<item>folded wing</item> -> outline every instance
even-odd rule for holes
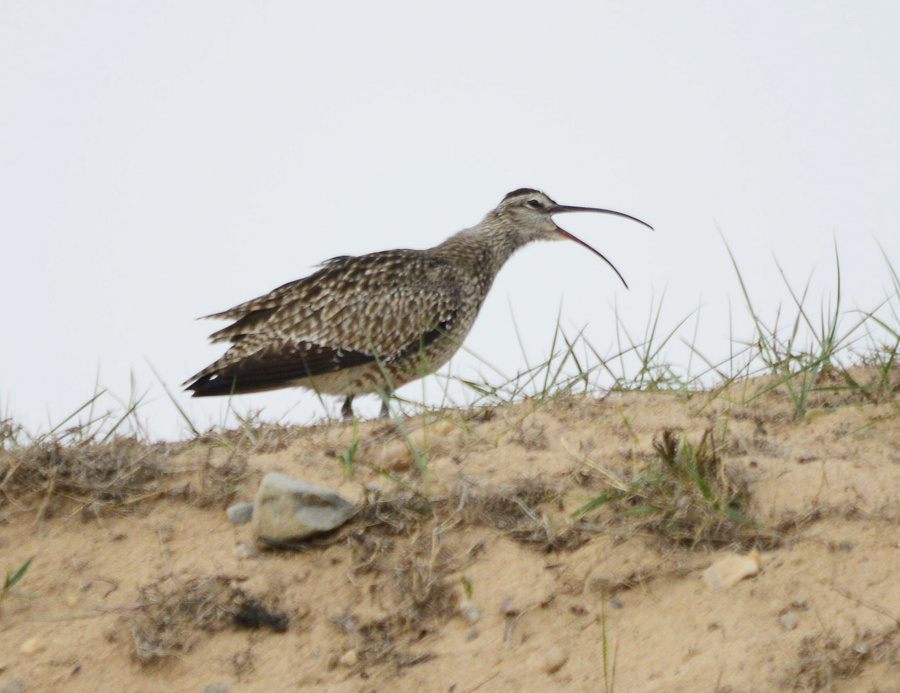
[[[233,346],[218,360],[185,383],[195,396],[211,396],[263,391],[295,384],[297,380],[333,373],[379,361],[389,365],[419,350],[453,328],[463,288],[453,265],[442,259],[413,250],[398,250],[358,257],[335,258],[311,276],[282,286],[265,295],[209,317],[234,319],[234,323],[210,335],[213,342],[228,341]]]

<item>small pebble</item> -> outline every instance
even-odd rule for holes
[[[753,549],[747,555],[731,554],[717,561],[702,572],[702,577],[707,586],[715,590],[724,590],[728,589],[744,579],[755,575],[759,573],[762,561],[758,551]]]
[[[467,632],[465,637],[466,643],[475,639],[479,636],[479,632],[476,627],[471,627]]]
[[[610,606],[615,609],[620,609],[624,607],[624,603],[617,597],[613,596],[610,600]]]
[[[13,679],[1,688],[2,693],[24,693],[25,689],[24,683],[17,679]]]
[[[799,624],[800,618],[796,611],[787,611],[779,616],[779,622],[785,630],[794,630]]]
[[[499,607],[501,614],[507,617],[517,616],[519,614],[519,610],[514,605],[512,597],[508,595],[501,599]]]
[[[23,654],[28,655],[36,654],[46,648],[40,636],[35,636],[24,641],[21,646],[19,651]]]
[[[353,667],[357,664],[359,660],[357,651],[353,649],[346,652],[338,659],[338,663],[343,666],[349,667]]]
[[[249,558],[257,554],[257,551],[252,547],[245,544],[238,544],[233,550],[233,556],[240,560],[244,559]]]
[[[549,675],[555,673],[564,666],[568,659],[568,654],[557,645],[553,645],[544,650],[536,652],[529,657],[529,663],[531,668],[537,671],[541,671]]]
[[[469,602],[464,602],[460,609],[460,613],[465,620],[472,626],[480,620],[480,609],[477,604]]]
[[[227,508],[226,513],[228,518],[233,524],[240,525],[245,524],[253,518],[254,502],[244,502],[231,505]]]
[[[231,686],[223,682],[219,682],[208,685],[202,689],[202,693],[230,693],[231,690]]]

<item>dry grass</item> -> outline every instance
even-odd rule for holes
[[[309,434],[309,429],[301,426],[267,422],[260,419],[260,413],[256,412],[250,416],[239,420],[239,426],[230,429],[218,428],[210,429],[184,444],[187,449],[199,446],[210,447],[225,447],[242,454],[268,454],[278,452],[285,449],[298,440]]]
[[[0,448],[0,508],[4,500],[19,510],[36,511],[40,519],[48,519],[74,508],[81,511],[83,517],[99,516],[112,510],[120,512],[135,508],[145,501],[161,496],[181,499],[203,508],[225,508],[254,474],[248,463],[248,454],[232,448],[223,461],[214,461],[213,452],[221,448],[201,447],[202,463],[188,469],[172,467],[171,460],[185,448],[184,444],[148,443],[135,437],[113,436],[103,441],[90,440],[70,443],[58,438],[48,438],[21,447]]]
[[[452,494],[429,499],[409,491],[395,497],[370,500],[338,536],[324,540],[331,544],[344,540],[351,549],[353,575],[374,580],[370,589],[384,606],[383,615],[365,620],[351,613],[331,615],[330,619],[351,637],[357,672],[383,662],[400,669],[428,661],[427,636],[437,630],[442,623],[458,614],[462,585],[454,576],[479,554],[483,545],[475,541],[461,556],[446,544],[448,532],[459,533],[474,527],[491,527],[516,542],[541,551],[570,551],[588,540],[577,530],[554,531],[540,506],[556,502],[560,498],[558,485],[540,479],[523,479],[513,484],[496,487],[476,484],[471,480],[461,482]]]
[[[218,464],[213,464],[211,454],[207,454],[197,474],[196,488],[188,487],[182,489],[183,496],[198,507],[225,509],[234,499],[251,478],[258,475],[249,465],[247,455],[233,449],[224,461]]]
[[[544,508],[560,509],[563,487],[562,481],[542,478],[522,478],[512,483],[495,486],[464,477],[450,494],[428,498],[417,492],[409,492],[369,499],[354,517],[343,534],[349,534],[357,547],[374,546],[391,537],[407,537],[440,525],[446,527],[490,527],[515,542],[543,552],[562,552],[575,550],[589,539],[594,530],[582,521],[566,521],[562,527],[556,528]],[[340,537],[329,537],[317,542],[332,544]]]
[[[163,479],[169,474],[165,463],[171,455],[169,446],[162,444],[149,444],[134,437],[114,436],[100,443],[92,439],[68,444],[57,438],[42,440],[26,446],[0,449],[0,493],[10,502],[21,508],[36,508],[41,518],[51,518],[68,504],[76,503],[87,513],[99,513],[110,508],[122,508],[161,493]]]
[[[198,641],[200,633],[215,633],[230,627],[267,628],[276,632],[286,632],[289,622],[288,616],[277,607],[276,601],[247,595],[239,586],[244,578],[215,574],[183,578],[171,575],[139,588],[138,601],[127,618],[130,629],[132,655],[143,664],[152,664],[189,652]]]
[[[564,489],[560,481],[543,478],[523,478],[511,484],[495,487],[464,480],[458,484],[455,492],[448,500],[449,505],[455,508],[461,524],[491,527],[516,542],[545,553],[573,551],[588,541],[593,531],[582,521],[566,522],[558,528],[544,509],[554,508],[558,513]]]
[[[867,663],[880,661],[897,662],[898,654],[897,636],[900,632],[900,627],[896,626],[881,634],[861,633],[849,644],[843,642],[834,632],[824,631],[814,636],[805,637],[800,644],[797,655],[797,662],[793,672],[786,682],[791,690],[815,692],[823,690],[832,691],[840,680],[856,677],[862,672]]]
[[[467,559],[458,557],[444,543],[445,538],[439,528],[431,532],[423,533],[401,547],[392,542],[377,544],[377,552],[369,545],[365,552],[354,554],[354,573],[376,573],[381,579],[372,586],[380,601],[390,605],[385,615],[372,619],[362,619],[350,613],[330,615],[330,620],[345,631],[351,638],[356,661],[354,668],[359,671],[378,664],[388,663],[399,669],[428,661],[434,656],[421,650],[423,641],[447,620],[458,613],[459,591],[449,580],[449,576],[463,567]]]

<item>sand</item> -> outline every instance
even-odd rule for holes
[[[746,383],[721,394],[617,393],[601,398],[567,395],[475,412],[438,411],[404,421],[405,436],[379,421],[295,429],[266,426],[146,449],[142,459],[159,465],[152,479],[121,497],[102,499],[16,481],[22,457],[0,452],[0,570],[12,571],[33,555],[29,571],[0,604],[0,688],[21,682],[25,691],[348,691],[619,691],[900,691],[900,423],[896,404],[833,391],[813,398],[802,419],[780,389],[753,398],[761,383]],[[249,526],[230,525],[223,509],[232,501],[251,500],[264,472],[276,471],[333,489],[368,508],[346,527],[299,550],[265,550],[255,545]],[[632,494],[607,503],[577,519],[571,514],[604,492],[640,487],[641,471],[661,468],[659,446],[664,431],[697,450],[705,435],[716,466],[710,479],[742,498],[737,521],[714,509],[691,525],[697,499],[676,491],[669,515]],[[700,578],[704,570],[731,555],[745,556],[756,546],[760,571],[725,589],[713,590]],[[412,441],[428,466],[427,484],[406,440]],[[351,479],[341,460],[358,440]]]

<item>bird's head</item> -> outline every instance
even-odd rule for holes
[[[598,208],[560,205],[542,192],[528,188],[521,188],[507,194],[493,212],[501,223],[513,226],[520,235],[523,244],[536,240],[572,240],[586,247],[609,264],[626,286],[625,280],[609,260],[593,247],[557,225],[552,216],[568,212],[591,212],[615,215],[628,218],[652,229],[648,224],[630,215],[611,210]]]

